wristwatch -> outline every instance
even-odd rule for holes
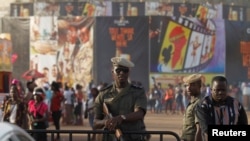
[[[121,115],[121,118],[124,120],[126,120],[126,116],[125,115]]]

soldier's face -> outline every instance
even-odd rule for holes
[[[71,43],[75,43],[75,42],[77,38],[77,31],[75,27],[72,26],[68,28],[70,29],[67,31],[67,40],[71,42]]]
[[[198,96],[199,93],[200,95],[201,84],[198,82],[192,82],[194,83],[190,83],[186,85],[186,89],[188,94],[191,96]]]
[[[128,80],[129,72],[129,68],[120,66],[115,66],[112,71],[115,81],[122,82],[126,82]]]
[[[86,27],[84,27],[80,29],[79,34],[80,41],[83,43],[85,43],[89,41],[89,35],[90,37],[89,33],[89,29]]]

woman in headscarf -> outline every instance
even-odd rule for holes
[[[23,119],[26,113],[24,113],[25,105],[20,97],[18,87],[16,83],[12,83],[10,87],[10,92],[8,96],[7,95],[3,105],[3,121],[6,121],[17,125],[23,128],[24,124],[22,119]]]

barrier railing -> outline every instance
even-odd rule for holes
[[[53,141],[56,134],[68,134],[68,141],[74,141],[73,138],[73,134],[87,134],[87,141],[91,141],[91,135],[94,134],[111,134],[115,132],[113,132],[102,130],[94,130],[96,131],[90,130],[27,130],[27,132],[31,134],[34,133],[44,133],[50,134],[51,141]],[[178,134],[172,131],[124,131],[123,134],[133,134],[150,135],[159,135],[159,141],[164,141],[163,138],[164,135],[168,135],[173,136],[176,140],[177,141],[181,141],[181,140]]]

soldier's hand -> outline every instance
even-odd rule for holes
[[[117,116],[109,119],[105,122],[105,126],[111,131],[116,129],[116,127],[122,123],[122,119],[121,116]]]

